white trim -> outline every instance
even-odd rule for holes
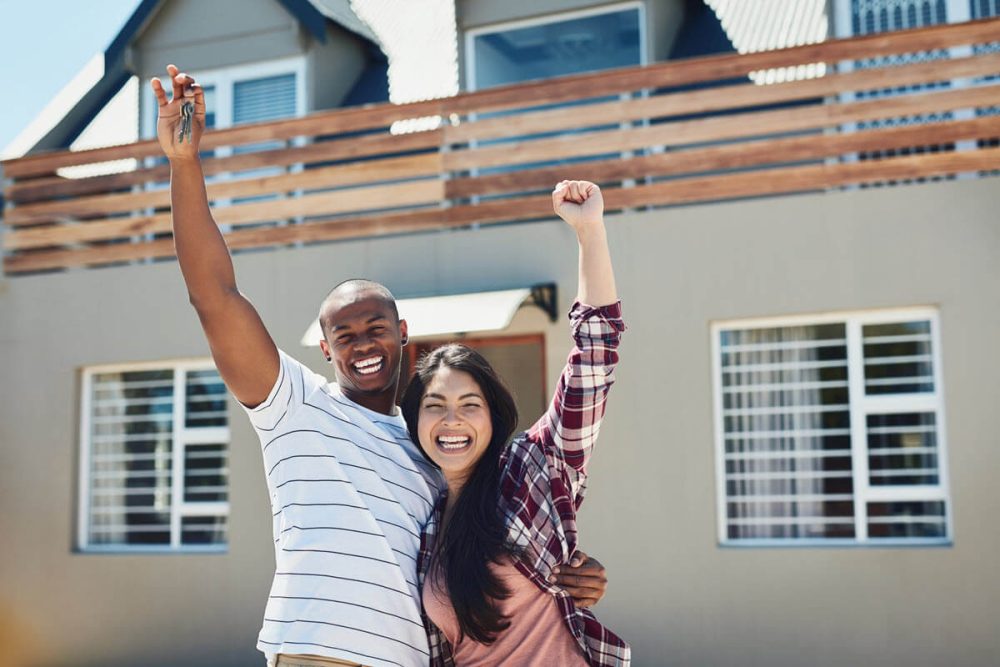
[[[296,118],[305,115],[307,109],[306,100],[306,78],[309,72],[307,58],[303,55],[190,73],[202,87],[211,86],[215,88],[216,100],[216,108],[211,110],[216,114],[216,123],[214,129],[232,127],[233,101],[232,89],[236,82],[289,74],[296,74]],[[150,78],[142,81],[143,97],[143,105],[147,112],[143,114],[142,124],[143,138],[155,138],[158,105],[150,87]],[[168,79],[164,84],[169,96],[170,87]]]
[[[954,531],[947,462],[948,458],[943,398],[940,325],[938,308],[931,306],[913,306],[887,309],[835,312],[714,321],[710,323],[712,356],[717,514],[717,532],[720,546],[873,545],[939,545],[952,543]],[[729,527],[727,481],[734,479],[771,479],[833,477],[832,472],[810,472],[806,471],[726,473],[725,460],[747,459],[747,454],[730,457],[726,455],[726,441],[741,434],[724,432],[725,417],[768,413],[771,409],[755,408],[724,409],[721,335],[725,331],[744,331],[753,329],[826,324],[844,323],[846,336],[841,343],[847,346],[846,364],[851,429],[825,429],[822,434],[848,434],[851,439],[852,470],[847,473],[853,480],[854,517],[850,519],[855,529],[855,538],[818,538],[728,539]],[[932,485],[874,486],[869,483],[869,455],[867,418],[870,414],[933,412],[938,483]],[[887,324],[912,321],[929,321],[929,333],[918,336],[930,344],[933,370],[933,391],[908,394],[866,395],[863,326],[874,324]],[[943,538],[871,538],[868,534],[868,502],[943,502],[945,515],[932,520],[946,525]],[[808,431],[783,430],[770,432],[752,431],[744,434],[746,438],[802,435]],[[745,524],[762,525],[768,521],[766,517],[739,520]],[[753,350],[782,347],[776,345],[763,347],[740,345],[734,347]],[[749,364],[743,370],[755,366],[777,367],[781,364]],[[788,517],[774,523],[792,523],[795,517]],[[767,459],[765,451],[753,459]],[[829,452],[819,451],[815,455],[826,456]],[[775,413],[793,410],[776,408]]]
[[[475,78],[474,39],[480,35],[567,21],[585,17],[618,12],[633,9],[638,9],[640,65],[646,65],[648,61],[647,34],[645,4],[639,0],[629,0],[624,2],[564,12],[554,13],[541,16],[496,23],[469,29],[465,33],[465,47],[464,51],[466,68],[465,76],[466,82],[466,90],[470,92],[477,90]]]
[[[184,500],[184,470],[187,445],[221,444],[228,448],[231,439],[229,426],[203,427],[186,427],[186,398],[187,376],[192,372],[216,369],[210,359],[186,359],[90,366],[81,370],[81,386],[80,447],[76,549],[83,553],[151,553],[226,552],[229,543],[209,545],[182,545],[182,522],[185,517],[198,516],[229,516],[229,501],[188,502]],[[170,461],[172,479],[170,491],[170,545],[88,544],[91,512],[91,474],[93,410],[94,406],[91,396],[94,390],[94,376],[106,373],[139,372],[150,370],[173,371],[171,400],[173,404]],[[166,459],[161,456],[143,455],[142,460]],[[128,456],[119,456],[114,459],[130,460]],[[127,494],[128,490],[115,491]]]

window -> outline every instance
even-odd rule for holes
[[[88,368],[83,373],[82,393],[79,546],[85,551],[200,550],[222,550],[227,543],[229,434],[225,389],[219,374],[209,362],[186,362],[182,363]]]
[[[542,18],[517,21],[469,30],[466,35],[467,68],[466,73],[467,89],[471,91],[529,81],[645,64],[646,60],[645,48],[643,7],[642,3],[628,2],[605,7],[575,11]],[[606,96],[515,110],[507,110],[475,114],[471,117],[479,120],[553,108],[598,103],[620,98],[629,99],[628,93],[620,96]],[[470,170],[473,175],[503,173],[519,168],[530,168],[617,157],[619,154],[600,154],[584,158],[568,158],[523,164],[518,167],[490,167]],[[471,141],[470,146],[483,147],[521,141],[523,136]],[[589,132],[629,127],[629,123],[590,127]],[[579,129],[568,132],[545,132],[531,135],[536,138],[579,133]]]
[[[641,4],[627,2],[625,5],[580,11],[548,18],[521,21],[471,30],[467,33],[466,48],[469,58],[467,74],[468,90],[475,90],[532,80],[544,79],[586,72],[638,65],[645,61],[641,36],[642,29]]]
[[[206,105],[206,128],[222,129],[244,124],[270,121],[303,116],[308,108],[306,87],[307,69],[305,58],[295,57],[272,61],[192,73],[204,90]],[[217,183],[268,177],[302,170],[302,165],[261,167],[241,167],[237,164],[232,172],[217,172],[206,164],[210,203],[214,209],[227,206],[279,199],[286,195],[215,196],[212,186]],[[234,146],[222,146],[202,151],[202,158],[231,158],[244,154],[304,145],[303,137],[289,140],[277,140]],[[155,97],[147,84],[145,88],[143,123],[144,137],[155,137],[158,111]],[[245,228],[288,223],[283,221],[258,221],[238,226]],[[161,190],[170,187],[167,180],[144,185],[147,190]],[[149,157],[145,162],[146,168],[165,163],[165,157]],[[166,212],[167,208],[145,210],[147,215]],[[231,231],[234,225],[221,224],[223,232]],[[170,233],[163,233],[160,238],[168,237]]]
[[[820,543],[841,542],[861,544],[941,544],[951,540],[937,312],[931,308],[870,313],[715,324],[712,329],[715,368],[716,444],[720,542],[731,545]]]

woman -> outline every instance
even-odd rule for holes
[[[575,230],[579,245],[579,292],[570,316],[575,345],[547,413],[529,430],[510,440],[518,419],[513,399],[490,365],[475,351],[460,345],[445,345],[422,359],[400,405],[413,441],[419,443],[424,454],[442,470],[448,487],[424,533],[421,566],[424,605],[431,641],[432,665],[628,665],[630,648],[585,610],[577,609],[567,594],[549,583],[552,575],[577,548],[576,513],[584,494],[586,464],[598,433],[613,375],[622,323],[603,219],[603,200],[598,186],[584,181],[562,181],[552,193],[554,211]]]

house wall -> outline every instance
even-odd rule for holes
[[[611,2],[568,0],[508,0],[504,2],[492,2],[488,0],[456,0],[456,24],[458,33],[460,85],[465,88],[467,58],[464,35],[469,30],[507,22],[548,17],[556,14],[615,5],[621,3]],[[644,5],[646,32],[647,62],[653,62],[667,59],[669,52],[683,21],[685,0],[645,0]]]
[[[196,0],[173,0],[162,4],[149,26],[133,44],[134,71],[144,79],[154,76],[161,76],[167,63],[175,62],[184,71],[195,72],[200,69],[210,69],[299,55],[305,51],[307,37],[301,33],[298,21],[275,0],[214,0],[207,2]]]
[[[995,178],[667,209],[610,216],[607,222],[629,328],[581,519],[582,545],[609,567],[610,590],[597,610],[602,619],[632,642],[636,666],[991,665],[1000,649],[995,617],[1000,584],[994,574],[1000,535],[993,527],[1000,505],[995,488],[1000,452],[994,441],[1000,330],[1000,231],[995,223],[1000,197]],[[26,651],[46,667],[262,664],[253,647],[273,569],[270,514],[257,441],[239,407],[231,404],[231,522],[229,553],[216,555],[94,555],[74,553],[81,368],[88,365],[205,356],[208,352],[174,262],[1,280],[0,293],[0,529],[5,537],[0,559],[0,651]],[[723,319],[930,304],[939,307],[955,545],[932,548],[721,548],[717,545],[710,322]],[[235,258],[242,290],[253,299],[278,344],[324,371],[317,351],[298,348],[298,340],[330,285],[347,276],[367,276],[384,282],[400,296],[494,289],[557,281],[561,312],[569,308],[576,287],[575,245],[568,227],[550,221],[247,253]],[[545,332],[550,389],[568,349],[564,322],[552,325],[530,308],[520,314],[511,332]]]
[[[363,43],[345,30],[331,24],[327,31],[327,39],[325,43],[313,42],[307,56],[310,98],[309,103],[309,112],[339,107],[356,82],[367,64],[367,56]]]
[[[144,82],[153,76],[162,77],[167,63],[174,63],[196,77],[199,71],[212,70],[305,55],[307,60],[306,77],[306,112],[338,108],[368,64],[365,44],[359,37],[335,24],[327,21],[327,39],[321,43],[305,32],[299,22],[275,0],[214,0],[210,3],[191,0],[174,0],[163,5],[133,45],[131,55],[135,70]]]

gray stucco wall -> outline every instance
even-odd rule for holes
[[[166,63],[183,60],[184,70],[210,69],[293,56],[304,52],[307,38],[301,31],[297,20],[275,0],[214,0],[207,2],[196,0],[172,0],[161,5],[150,25],[133,44],[134,71],[144,79],[161,75]]]
[[[597,613],[634,644],[635,665],[993,665],[1000,647],[995,618],[1000,586],[993,574],[1000,534],[992,527],[1000,509],[995,483],[1000,453],[994,442],[1000,359],[999,187],[991,179],[640,212],[609,217],[610,237],[630,330],[581,519],[583,545],[609,568],[611,587]],[[230,549],[225,555],[89,555],[73,553],[77,486],[79,371],[84,365],[205,356],[207,350],[174,263],[0,280],[0,528],[5,538],[0,558],[0,647],[28,652],[46,666],[215,665],[261,664],[253,646],[273,567],[269,509],[257,442],[239,408],[232,404]],[[720,548],[716,542],[710,323],[716,319],[935,304],[940,309],[955,543],[944,548]],[[254,301],[278,343],[322,369],[317,352],[298,348],[299,338],[329,286],[345,276],[366,276],[385,282],[401,296],[503,288],[547,281],[560,284],[560,310],[568,308],[576,285],[575,247],[568,228],[553,221],[242,254],[236,260],[241,287]],[[566,329],[527,312],[513,329],[545,331],[550,388],[567,351]]]

